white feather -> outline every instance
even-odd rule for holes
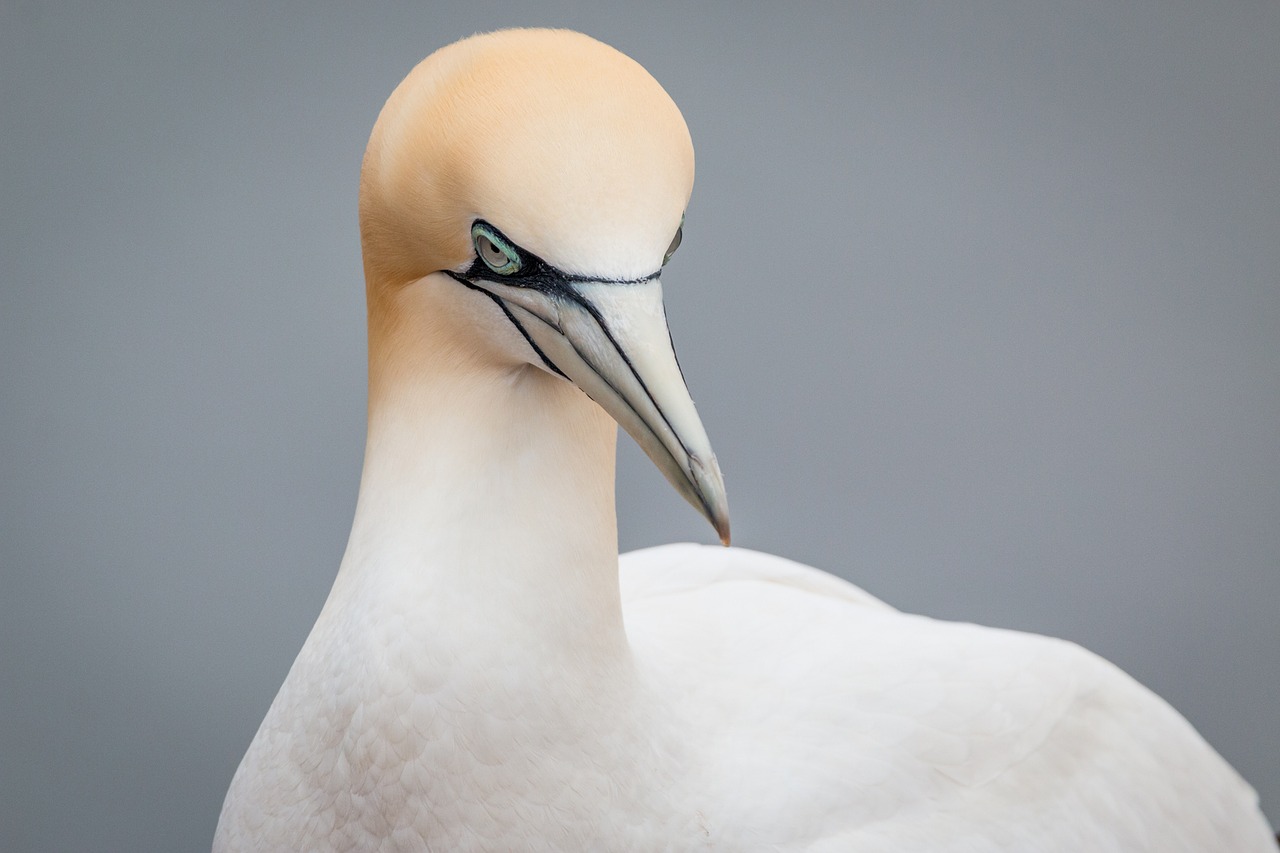
[[[351,537],[330,597],[239,767],[224,802],[214,850],[811,851],[1274,853],[1275,844],[1252,791],[1174,710],[1111,665],[1068,642],[902,614],[848,583],[797,563],[745,550],[676,545],[617,556],[613,469],[617,418],[726,538],[729,520],[719,470],[670,348],[656,273],[692,186],[692,149],[679,110],[641,67],[612,49],[574,33],[522,30],[467,39],[428,58],[393,95],[374,130],[362,177],[361,217],[369,296],[371,409],[365,463]],[[459,280],[439,271],[468,269],[472,220],[483,214],[545,258],[599,278],[557,298],[543,286]],[[599,404],[542,366],[548,352]]]

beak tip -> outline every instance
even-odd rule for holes
[[[698,506],[717,534],[722,545],[729,547],[731,538],[730,522],[723,478],[717,461],[713,453],[704,457],[692,455],[689,460],[690,478],[699,499]]]

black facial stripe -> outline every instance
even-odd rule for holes
[[[567,273],[558,269],[534,254],[520,247],[500,230],[485,220],[478,219],[473,222],[473,226],[480,225],[493,232],[518,254],[521,264],[516,272],[506,275],[494,273],[478,256],[462,275],[471,280],[481,279],[498,282],[518,287],[526,287],[550,294],[560,294],[563,290],[562,284],[566,282],[595,282],[620,285],[633,285],[646,283],[660,276],[661,269],[645,276],[630,279],[608,278]]]
[[[588,282],[621,285],[631,285],[644,284],[660,277],[661,272],[657,271],[642,277],[631,279],[604,278],[561,272],[557,268],[556,272],[564,281],[573,282]]]
[[[570,379],[552,363],[550,361],[534,343],[524,328],[512,314],[500,297],[478,286],[459,277],[457,274],[450,272],[450,275],[468,287],[482,292],[494,299],[512,321],[525,335],[530,344],[549,366],[558,374],[567,379]],[[572,339],[564,335],[563,330],[535,313],[534,317],[561,335],[583,362],[590,368],[591,364],[587,356]],[[617,397],[625,402],[627,398],[613,382],[607,377],[596,371],[592,367],[592,372],[609,387]],[[618,346],[616,342],[608,330],[602,327],[608,338],[615,348],[624,359],[627,360],[625,355]],[[656,405],[655,406],[663,417],[666,422],[666,417]],[[592,314],[592,316],[600,322],[598,315]],[[582,304],[580,300],[575,300],[575,304]],[[667,425],[670,427],[669,420]],[[629,359],[627,362],[630,365]],[[634,368],[632,369],[634,375]]]
[[[519,246],[491,223],[478,219],[472,225],[482,225],[493,232],[518,254],[521,262],[518,271],[505,275],[495,273],[478,256],[463,273],[446,271],[451,277],[470,288],[480,290],[490,296],[502,309],[546,365],[561,377],[568,378],[539,348],[499,296],[473,283],[478,280],[490,281],[507,286],[529,288],[556,299],[572,302],[590,315],[627,366],[654,408],[689,459],[692,455],[673,425],[596,307],[569,285],[576,283],[611,284],[623,286],[643,284],[659,278],[661,270],[639,278],[629,279],[613,279],[566,273]],[[620,400],[626,401],[626,396],[606,377],[597,373]],[[568,341],[586,365],[591,364],[573,341]],[[699,499],[710,516],[710,509],[699,494]]]
[[[445,271],[453,278],[460,283],[469,288],[482,293],[492,299],[539,357],[546,367],[556,374],[568,380],[568,377],[549,358],[536,343],[522,324],[514,315],[506,304],[501,298],[489,291],[472,283],[462,276],[451,271]]]
[[[623,281],[595,279],[582,276],[571,277],[517,247],[524,262],[520,271],[508,276],[496,275],[478,258],[464,274],[447,271],[450,276],[472,288],[481,290],[493,297],[522,332],[541,358],[559,374],[564,376],[530,339],[527,332],[511,314],[501,299],[472,283],[476,278],[510,286],[528,287],[552,297],[572,302],[588,313],[600,327],[615,350],[623,360],[661,418],[687,455],[691,454],[627,354],[619,344],[604,318],[594,306],[568,285],[573,282],[623,284],[637,284],[652,280],[657,274],[647,278]],[[626,398],[610,383],[618,397]]]
[[[551,296],[572,301],[592,316],[625,363],[660,416],[686,453],[690,455],[673,426],[634,366],[629,357],[619,344],[608,325],[595,307],[567,285],[575,282],[626,285],[643,284],[658,278],[661,270],[637,279],[610,279],[565,273],[532,253],[520,247],[500,230],[485,220],[477,219],[474,223],[492,231],[520,255],[521,267],[509,276],[495,273],[477,257],[470,267],[463,275],[470,280],[481,279],[518,287],[527,287]]]

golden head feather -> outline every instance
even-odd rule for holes
[[[371,282],[405,282],[465,264],[472,255],[469,228],[476,217],[493,222],[512,238],[568,272],[626,277],[656,270],[679,222],[693,183],[693,149],[685,122],[671,98],[643,67],[615,49],[575,31],[528,29],[476,35],[438,50],[415,68],[389,98],[373,130],[362,170],[360,207],[362,240]]]

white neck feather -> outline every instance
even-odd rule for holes
[[[482,298],[441,277],[412,284],[388,308],[401,314],[395,326],[414,331],[385,340],[371,340],[371,400],[366,456],[351,539],[327,608],[357,601],[368,619],[385,607],[404,614],[406,608],[458,641],[509,644],[524,651],[568,656],[623,655],[626,648],[619,597],[614,482],[616,425],[577,388],[536,368],[483,357],[458,345],[463,333],[475,338],[466,316]]]
[[[486,308],[483,298],[442,277],[425,279],[370,300],[370,418],[365,463],[351,539],[329,598],[242,765],[228,800],[342,817],[345,835],[332,835],[330,825],[281,823],[281,849],[355,846],[387,832],[387,815],[435,848],[461,849],[476,838],[583,838],[598,830],[598,809],[535,809],[537,820],[510,809],[476,812],[475,803],[544,802],[548,792],[593,804],[607,797],[618,814],[671,813],[681,742],[669,735],[662,703],[647,689],[628,646],[621,612],[613,487],[616,425],[569,382],[463,343],[466,315]],[[367,802],[354,792],[378,792]]]

